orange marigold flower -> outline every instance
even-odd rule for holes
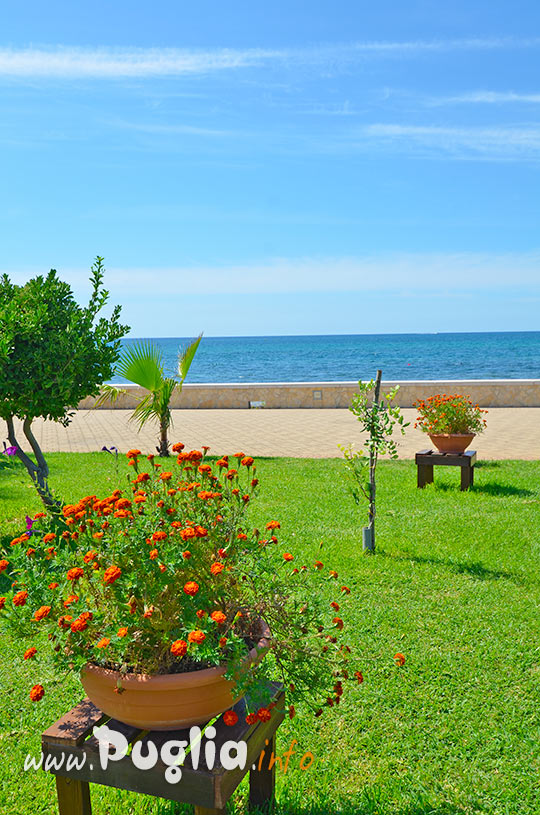
[[[208,464],[203,464],[198,467],[198,471],[202,474],[207,474],[212,472],[212,467]]]
[[[283,555],[284,560],[289,562],[294,560],[294,556],[291,554],[287,552],[286,551]]]
[[[237,474],[237,470],[235,469],[230,469],[226,474],[226,476],[225,476],[228,480],[232,480]]]
[[[266,529],[269,530],[279,529],[281,527],[280,522],[276,521],[271,521],[266,524]]]
[[[150,479],[150,475],[147,473],[141,473],[134,479],[133,483],[140,483],[148,481]]]
[[[118,629],[117,635],[120,639],[121,638],[125,637],[128,633],[128,628],[126,627],[122,627]]]
[[[109,585],[113,583],[120,577],[122,573],[120,568],[112,564],[104,573],[103,578],[105,583]]]
[[[333,620],[333,624],[339,629],[337,630],[342,630],[344,626],[344,623],[342,619],[338,617],[334,617]]]
[[[188,581],[184,586],[184,591],[187,595],[194,596],[199,590],[199,585],[194,581]]]
[[[34,614],[34,618],[36,621],[40,621],[48,616],[51,610],[51,606],[41,606]]]
[[[330,603],[331,607],[337,612],[337,610],[338,612],[340,607],[338,603],[334,601]]]
[[[100,531],[93,533],[92,537],[94,538],[92,539],[100,540],[103,538],[104,534],[104,532],[103,531]]]
[[[84,575],[84,571],[82,567],[75,567],[68,570],[67,575],[67,579],[71,581],[75,581],[79,579]]]
[[[152,540],[156,542],[161,541],[167,539],[168,535],[167,534],[164,530],[158,530],[152,534]]]
[[[220,574],[223,570],[225,568],[223,563],[218,562],[216,562],[211,565],[210,570],[211,574],[215,576],[216,575]]]
[[[53,590],[57,588],[58,588],[59,584],[57,582],[53,582],[49,584],[48,588]]]
[[[188,645],[186,641],[179,639],[174,642],[171,646],[170,650],[173,655],[177,657],[181,657],[185,655],[187,651]]]
[[[317,560],[314,564],[314,568],[320,570],[323,568],[323,564],[322,562]]]
[[[338,574],[336,571],[332,570],[330,570],[329,575],[331,578],[336,579],[338,578]]]
[[[30,547],[27,551],[26,554],[27,557],[32,557],[35,555],[36,551],[34,548]]]
[[[41,518],[46,517],[46,513],[44,512],[39,512],[34,515],[34,520],[40,519]]]
[[[36,655],[37,651],[38,650],[34,647],[29,647],[25,652],[23,656],[24,661],[25,660],[31,659]]]
[[[185,445],[179,442],[174,444],[173,443],[172,450],[173,452],[178,453],[182,451],[184,449]]]
[[[173,473],[171,472],[162,472],[160,475],[160,479],[163,481],[169,481],[172,477]]]
[[[248,538],[248,537],[245,533],[241,532],[239,532],[237,536],[237,539],[240,540],[247,540]]]
[[[219,639],[219,646],[220,648],[224,648],[226,646],[227,642],[227,637],[223,636]]]
[[[100,649],[105,648],[110,644],[110,638],[104,637],[103,636],[95,645],[95,647]]]
[[[125,509],[119,509],[121,510],[116,510],[114,513],[114,517],[117,518],[126,518],[131,516],[131,512],[129,510]]]
[[[394,660],[396,664],[397,665],[401,667],[405,664],[406,659],[404,655],[399,652],[394,655]]]
[[[141,451],[137,449],[130,449],[126,454],[127,459],[128,458],[134,458],[141,455]]]
[[[204,632],[200,630],[191,631],[188,635],[188,641],[192,643],[201,644],[207,638]]]
[[[88,626],[88,620],[81,616],[76,619],[72,622],[70,627],[72,632],[81,632],[85,630]]]
[[[219,459],[216,463],[218,467],[223,468],[229,467],[228,466],[228,459],[225,457]]]
[[[5,607],[6,599],[7,599],[5,596],[1,596],[3,597],[0,597],[0,610],[1,610]]]
[[[22,590],[15,594],[12,601],[14,606],[24,606],[28,598],[28,591]]]
[[[153,560],[157,558],[158,556],[158,550],[156,549],[152,549],[149,554],[149,558]]]
[[[43,697],[45,692],[43,687],[41,684],[37,684],[32,687],[29,695],[32,702],[40,701]]]
[[[239,718],[237,714],[234,710],[229,710],[224,713],[223,717],[223,721],[226,726],[233,726],[237,724]]]
[[[258,721],[258,717],[257,713],[250,713],[246,715],[245,720],[248,725],[251,725]]]
[[[249,456],[245,456],[247,457],[242,458],[241,462],[242,466],[244,466],[248,468],[252,466],[254,462],[253,458]]]
[[[129,499],[125,498],[121,498],[116,501],[115,506],[115,510],[127,509],[131,507],[131,502]]]
[[[265,722],[269,721],[271,718],[271,712],[268,708],[264,707],[261,707],[257,712],[257,717],[260,721]]]
[[[217,610],[219,611],[216,611],[212,612],[210,616],[212,620],[218,624],[222,624],[225,623],[227,618],[224,612]]]
[[[48,543],[54,541],[56,536],[54,533],[48,533],[44,535],[43,540],[44,543]]]
[[[95,551],[89,551],[83,556],[83,561],[88,564],[89,563],[93,561],[97,556],[97,552]],[[99,534],[104,534],[102,533],[96,533]]]
[[[241,459],[245,456],[245,453],[243,452],[238,452],[233,454],[233,457]]]
[[[200,525],[196,525],[194,528],[196,536],[196,537],[201,538],[208,536],[208,530]]]
[[[196,537],[196,533],[194,529],[191,527],[187,527],[187,528],[180,530],[180,534],[181,538],[185,541]]]
[[[345,594],[350,594],[351,590],[346,586],[342,586],[341,589],[341,591]]]
[[[188,550],[187,550],[182,553],[182,557],[185,559],[189,559],[192,556],[190,551]]]
[[[159,568],[162,573],[164,573],[166,570],[166,566],[163,564],[159,564]]]
[[[9,564],[9,563],[6,559],[2,559],[1,561],[0,559],[0,573],[1,573],[6,570]]]
[[[360,684],[365,680],[361,671],[356,671],[354,674],[354,676],[358,683]]]
[[[134,502],[137,504],[140,504],[146,502],[146,496],[140,495],[139,495],[134,498]]]
[[[79,600],[79,596],[75,595],[69,595],[67,599],[65,600],[63,604],[65,608],[67,608],[73,603],[78,601]]]
[[[62,615],[58,620],[58,626],[62,628],[68,628],[70,625],[70,621],[72,620],[72,616],[70,615]]]

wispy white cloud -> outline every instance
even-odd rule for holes
[[[540,157],[540,127],[461,127],[425,126],[394,124],[371,124],[358,129],[349,136],[352,144],[363,149],[376,147],[401,151],[405,150],[426,155],[442,155],[458,159],[517,160],[538,161]]]
[[[434,97],[430,98],[428,104],[434,106],[468,104],[491,104],[495,105],[508,104],[540,104],[540,93],[518,93],[511,91],[507,92],[489,91],[482,90],[453,96]]]
[[[232,49],[194,50],[154,48],[88,48],[59,46],[0,49],[0,77],[78,79],[84,78],[103,79],[136,78],[204,74],[276,63],[301,63],[310,64],[327,61],[337,62],[371,56],[411,56],[427,53],[472,50],[493,50],[539,47],[540,38],[517,39],[513,38],[471,38],[465,39],[397,41],[374,41],[322,44],[304,48],[272,49]]]
[[[179,135],[186,135],[215,137],[238,136],[238,132],[230,130],[208,128],[183,124],[163,124],[141,123],[132,122],[121,120],[111,120],[109,123],[113,126],[136,132],[145,133],[152,135],[172,136]]]
[[[525,253],[479,253],[475,252],[453,253],[381,253],[363,257],[285,258],[250,265],[123,268],[108,267],[107,284],[113,295],[124,299],[165,298],[193,295],[247,294],[394,291],[406,296],[411,293],[501,291],[508,289],[527,288],[537,295],[540,287],[540,251]],[[61,269],[61,276],[79,287],[86,284],[89,272],[85,269]],[[28,271],[9,274],[16,282],[23,282],[32,274]]]

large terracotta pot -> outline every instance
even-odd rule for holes
[[[106,714],[129,725],[148,730],[165,730],[180,729],[205,723],[210,719],[231,707],[240,697],[235,691],[235,682],[223,678],[227,668],[222,666],[184,673],[158,675],[124,674],[89,663],[81,670],[81,681],[90,700]],[[249,653],[245,662],[246,668],[263,658],[269,646],[269,630],[266,624],[264,632],[257,644]],[[121,685],[122,693],[115,692],[118,688],[117,682]]]
[[[476,434],[471,433],[469,434],[429,434],[429,437],[437,449],[442,453],[462,454],[467,448],[470,445]]]

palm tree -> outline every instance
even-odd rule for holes
[[[161,457],[169,456],[169,444],[168,434],[172,421],[170,403],[175,390],[180,392],[202,338],[202,333],[184,349],[180,349],[178,359],[178,378],[164,376],[162,350],[152,341],[146,340],[124,349],[115,369],[115,373],[148,391],[147,395],[140,397],[139,402],[130,418],[138,422],[140,430],[149,419],[157,419],[160,428],[159,445],[156,449]],[[123,391],[113,386],[107,386],[102,389],[102,394],[95,407],[107,401],[115,401]]]

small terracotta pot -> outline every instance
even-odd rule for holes
[[[81,681],[89,699],[104,713],[126,724],[146,730],[174,730],[202,724],[231,707],[241,696],[235,693],[235,682],[224,678],[226,667],[220,666],[183,673],[158,675],[124,674],[89,663],[81,670]],[[270,628],[263,623],[263,634],[257,644],[249,653],[244,663],[246,669],[262,659],[269,647]],[[119,681],[123,692],[115,692]]]
[[[429,434],[429,437],[437,449],[442,453],[462,454],[472,442],[476,434],[472,433],[468,434]]]

